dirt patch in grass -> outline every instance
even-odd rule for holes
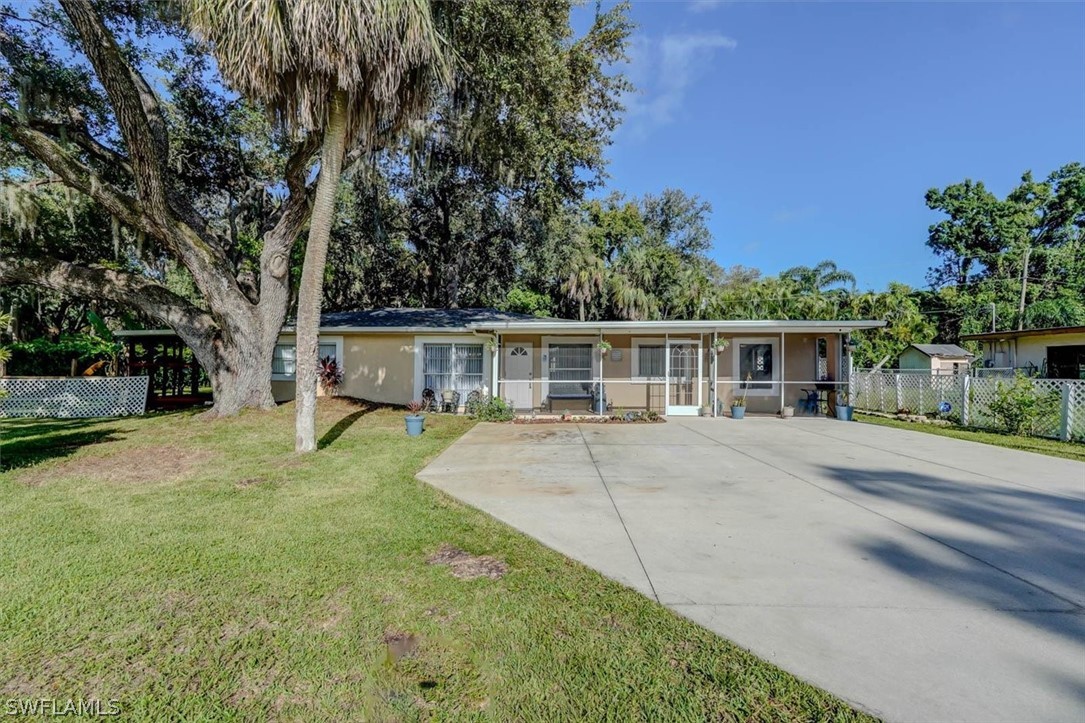
[[[243,490],[259,486],[267,482],[267,480],[261,477],[252,477],[243,479],[234,484],[236,489]]]
[[[392,664],[396,663],[402,658],[412,655],[417,651],[419,644],[418,636],[414,634],[393,629],[385,630],[382,639],[387,649],[387,661]]]
[[[452,575],[459,579],[469,580],[484,577],[491,579],[498,579],[504,576],[508,571],[507,564],[491,556],[475,556],[448,543],[442,543],[436,552],[426,560],[430,565],[447,565],[450,569]]]
[[[106,455],[89,455],[67,460],[55,466],[28,470],[20,474],[19,481],[28,486],[39,486],[56,479],[69,478],[81,478],[97,482],[132,485],[174,481],[188,477],[197,470],[209,464],[216,457],[211,451],[190,446],[153,445],[126,449]]]

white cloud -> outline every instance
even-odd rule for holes
[[[696,79],[707,73],[718,51],[734,49],[738,44],[734,39],[717,33],[669,33],[656,40],[644,35],[634,36],[629,49],[630,62],[626,72],[636,89],[623,99],[627,108],[626,128],[636,140],[643,140],[653,131],[672,122],[680,110],[691,86]]]

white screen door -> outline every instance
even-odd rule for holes
[[[696,415],[701,405],[701,363],[700,344],[696,341],[667,341],[666,362],[666,415]]]
[[[504,347],[504,381],[501,391],[501,395],[510,402],[515,409],[529,409],[533,407],[533,362],[532,345],[528,343],[513,343]]]

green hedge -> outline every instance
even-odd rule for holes
[[[6,369],[9,376],[70,376],[72,359],[77,360],[77,371],[80,373],[95,362],[112,360],[123,348],[120,344],[95,337],[85,336],[66,336],[57,341],[41,338],[11,344],[12,359],[7,363]]]

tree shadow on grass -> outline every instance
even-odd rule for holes
[[[318,449],[324,449],[333,443],[360,418],[376,410],[382,406],[365,400],[347,399],[338,400],[344,403],[347,408],[355,410],[338,420],[318,441]]]
[[[13,420],[6,422],[0,430],[0,472],[33,466],[50,459],[69,457],[81,447],[121,439],[118,435],[132,430],[109,426],[101,426],[101,420],[60,419],[35,419],[31,420]]]

